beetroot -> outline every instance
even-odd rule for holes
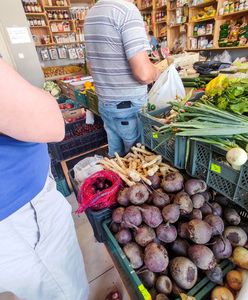
[[[117,233],[120,229],[120,224],[113,222],[112,222],[110,226],[110,228],[113,233]]]
[[[211,270],[206,271],[206,274],[210,281],[211,281],[218,284],[219,285],[223,285],[223,279],[224,275],[222,270],[220,266],[217,266]]]
[[[197,209],[201,208],[205,202],[205,198],[203,194],[196,194],[192,196],[191,197],[191,198],[193,205],[194,208]]]
[[[165,192],[172,193],[178,192],[178,191],[182,190],[183,186],[184,180],[183,176],[178,172],[172,172],[168,174],[167,174],[164,178],[161,184],[161,185]]]
[[[177,257],[173,259],[172,259],[170,263],[170,272],[173,279],[179,287],[179,288],[186,289],[191,289],[195,284],[197,280],[198,276],[197,268],[195,264],[189,259],[185,257]]]
[[[122,228],[115,236],[116,240],[121,244],[125,244],[129,243],[132,239],[132,235],[129,229],[125,228]]]
[[[174,204],[175,204],[179,205],[181,215],[185,215],[191,213],[193,209],[193,204],[188,194],[183,191],[182,191],[178,193],[177,193],[174,199]]]
[[[212,250],[216,259],[226,259],[230,257],[231,257],[232,253],[232,246],[230,242],[227,238],[216,238],[213,240],[213,244],[211,247]]]
[[[157,273],[163,272],[167,267],[169,262],[168,255],[168,254],[164,246],[155,243],[151,243],[147,245],[145,249],[144,260],[146,267],[151,271]]]
[[[224,217],[227,222],[231,225],[239,225],[241,221],[241,218],[235,209],[229,208],[225,208],[224,213]]]
[[[125,208],[121,207],[119,207],[115,209],[114,210],[112,214],[112,218],[113,222],[117,223],[118,224],[122,223],[123,219],[124,211],[125,213]]]
[[[189,247],[188,251],[188,255],[189,257],[194,263],[197,267],[203,270],[209,270],[213,269],[216,265],[216,261],[213,253],[207,246],[203,245],[193,245]]]
[[[222,208],[220,204],[216,202],[212,202],[214,203],[211,203],[212,213],[214,215],[220,216],[221,218],[222,214]]]
[[[124,213],[123,215],[123,219],[124,223],[127,227],[134,228],[141,225],[142,221],[142,218],[141,213],[139,208],[135,206],[130,206],[126,208]]]
[[[129,189],[128,188],[124,188],[124,189],[120,191],[117,198],[117,202],[121,205],[126,206],[128,206],[130,202],[129,203],[128,194]]]
[[[177,222],[180,216],[180,210],[178,205],[176,204],[170,204],[166,206],[165,206],[162,211],[162,215],[165,222],[173,223]]]
[[[178,226],[178,236],[184,239],[188,238],[189,237],[188,232],[188,224],[187,222],[185,223],[179,223]]]
[[[175,226],[171,225],[161,224],[156,230],[157,238],[165,243],[170,243],[174,241],[177,237],[177,231]]]
[[[224,231],[224,223],[220,216],[213,215],[209,215],[205,217],[204,221],[208,223],[212,228],[212,234],[213,236],[217,235],[221,235]]]
[[[190,245],[189,244],[186,240],[179,237],[177,237],[177,238],[171,245],[171,249],[174,255],[177,256],[187,256],[187,252]]]
[[[233,246],[245,246],[245,245],[247,242],[247,235],[245,231],[240,227],[236,226],[228,226],[230,227],[226,227],[224,232],[224,236],[230,241]]]
[[[186,193],[187,193],[191,196],[196,194],[201,193],[206,191],[207,187],[206,183],[202,180],[196,179],[190,179],[185,182],[185,186],[184,188]]]
[[[193,219],[188,224],[188,230],[189,238],[194,242],[197,244],[205,244],[209,242],[212,236],[212,227],[206,222],[201,220]]]
[[[156,277],[155,273],[152,272],[148,270],[146,270],[142,271],[139,275],[139,277],[142,282],[147,289],[150,289],[154,287],[156,281]]]
[[[169,300],[169,299],[165,294],[161,293],[160,293],[156,295],[155,300]]]
[[[220,204],[220,205],[224,207],[228,206],[229,202],[229,199],[224,196],[220,195],[216,195],[215,200],[216,202]]]
[[[213,213],[213,211],[210,205],[208,204],[210,203],[205,202],[204,204],[200,209],[202,213],[203,216],[206,216]]]
[[[163,221],[162,215],[160,209],[155,206],[143,205],[142,208],[140,208],[142,215],[143,221],[150,227],[155,228],[159,226]]]
[[[197,219],[202,220],[202,213],[200,209],[193,209],[193,210],[189,216],[190,219]]]
[[[147,179],[151,181],[152,185],[151,184],[152,188],[157,189],[160,187],[161,181],[160,177],[156,174],[152,175],[154,176],[148,176]]]
[[[133,269],[137,269],[140,268],[143,264],[143,254],[140,246],[133,242],[131,242],[127,244],[123,247],[123,250],[126,255],[130,261],[130,263]]]
[[[135,231],[134,236],[136,243],[141,246],[144,247],[154,240],[156,237],[155,232],[153,229],[146,225],[142,225]]]
[[[148,200],[149,196],[149,193],[145,185],[141,184],[142,183],[138,183],[128,188],[128,196],[129,200],[132,204],[139,205],[143,204],[144,203]]]
[[[169,277],[164,275],[160,276],[159,276],[156,282],[156,290],[160,293],[162,293],[168,295],[172,292],[172,283]]]
[[[161,209],[165,206],[170,203],[170,199],[168,195],[165,193],[164,193],[162,189],[158,189],[154,191],[153,190],[152,196],[152,200],[154,205]]]

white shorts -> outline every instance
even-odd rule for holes
[[[45,186],[41,192],[30,202],[7,218],[0,222],[0,293],[8,291],[14,293],[18,298],[28,300],[84,300],[88,299],[89,289],[82,256],[79,246],[71,213],[71,206],[62,195],[56,189],[55,181],[49,175],[48,177]]]

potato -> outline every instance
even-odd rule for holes
[[[216,286],[218,287],[215,287],[212,291],[211,296],[211,300],[234,300],[234,297],[232,293],[228,288],[224,287]]]
[[[248,250],[246,248],[238,246],[238,247],[235,248],[232,255],[233,257],[233,262],[238,266],[244,269],[248,270]]]
[[[197,280],[198,274],[196,265],[189,259],[185,257],[177,257],[173,259],[172,259],[170,263],[170,272],[173,279],[180,288],[185,289],[191,289],[195,284]]]
[[[235,270],[232,270],[227,273],[226,278],[227,283],[230,288],[236,291],[239,291],[241,289],[242,285],[242,275],[239,271]]]

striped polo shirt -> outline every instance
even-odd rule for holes
[[[124,0],[99,0],[90,10],[85,21],[84,29],[86,45],[87,59],[91,66],[95,87],[100,101],[104,102],[109,101],[113,102],[130,101],[138,103],[145,101],[147,92],[147,86],[139,83],[133,76],[128,60],[136,54],[150,49],[149,43],[145,31],[143,19],[139,11],[135,5]]]

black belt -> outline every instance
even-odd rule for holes
[[[132,106],[132,102],[130,101],[122,101],[124,102],[120,102],[117,106],[116,105],[117,109],[121,109],[130,108]]]

